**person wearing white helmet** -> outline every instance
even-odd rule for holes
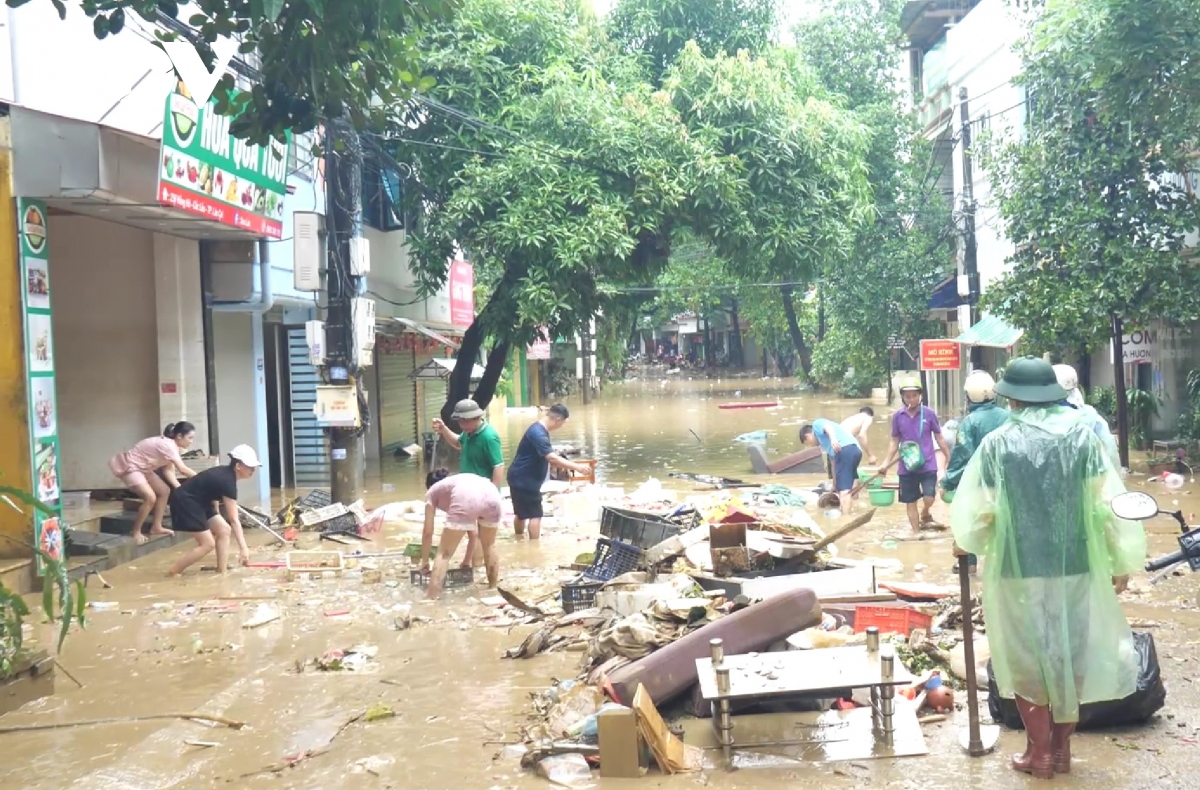
[[[1091,406],[1086,403],[1083,393],[1079,386],[1077,373],[1073,367],[1065,364],[1053,365],[1054,373],[1059,384],[1069,395],[1060,403],[1077,411],[1080,419],[1090,426],[1102,443],[1107,454],[1113,462],[1116,469],[1122,469],[1118,448],[1107,421]]]
[[[249,554],[238,512],[237,487],[239,481],[253,476],[261,464],[254,449],[242,443],[229,451],[230,464],[203,470],[185,481],[171,493],[169,500],[172,527],[176,533],[189,533],[196,542],[196,546],[179,559],[168,571],[168,576],[176,576],[215,549],[218,573],[225,574],[231,537],[236,538],[241,564],[249,563]]]
[[[941,481],[942,499],[948,503],[952,500],[965,469],[986,436],[1006,422],[1010,412],[995,403],[995,379],[984,370],[976,370],[967,376],[963,386],[968,403],[968,414],[959,427],[956,442],[951,452],[946,471]],[[977,569],[978,557],[969,553],[968,560],[972,574]]]

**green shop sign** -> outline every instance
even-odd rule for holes
[[[167,98],[159,175],[158,200],[162,204],[264,237],[279,239],[282,235],[290,134],[286,144],[272,139],[268,147],[252,145],[231,136],[229,132],[232,117],[217,115],[213,102],[199,108],[181,84]]]

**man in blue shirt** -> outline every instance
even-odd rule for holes
[[[547,478],[550,465],[585,474],[590,471],[588,467],[568,461],[555,453],[550,441],[550,433],[560,428],[569,417],[569,410],[563,404],[555,404],[536,422],[528,428],[518,446],[516,454],[508,470],[507,478],[515,516],[514,525],[517,536],[524,534],[527,523],[530,540],[539,539],[543,514],[541,487]]]
[[[839,494],[842,509],[844,513],[850,513],[853,508],[853,502],[849,495],[857,479],[857,471],[862,459],[861,449],[856,439],[844,428],[836,422],[819,417],[812,424],[803,426],[800,430],[799,437],[802,444],[809,446],[819,445],[830,461],[833,471],[835,489]]]

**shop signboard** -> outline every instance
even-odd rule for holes
[[[955,370],[959,369],[961,365],[961,346],[953,340],[943,339],[922,339],[920,343],[920,369],[924,371]]]
[[[451,324],[456,327],[469,327],[473,322],[475,317],[474,302],[474,277],[473,266],[470,262],[460,259],[454,259],[451,264],[449,274],[450,318]]]
[[[22,289],[23,316],[25,324],[26,382],[33,495],[52,513],[35,512],[34,517],[34,535],[36,546],[55,559],[63,559],[63,539],[61,525],[61,492],[59,482],[59,443],[57,429],[57,404],[55,394],[55,364],[51,314],[51,282],[49,276],[49,241],[47,211],[44,202],[22,198],[17,200],[17,211]],[[39,575],[44,574],[45,568],[39,555],[37,565]]]
[[[229,134],[232,117],[217,115],[213,101],[201,107],[194,102],[180,82],[167,98],[159,166],[158,203],[266,238],[280,239],[282,235],[290,137],[285,144],[273,139],[268,146],[251,145]]]
[[[551,359],[552,353],[552,347],[549,337],[549,331],[544,327],[538,327],[539,337],[527,347],[526,354],[526,360],[547,360]]]

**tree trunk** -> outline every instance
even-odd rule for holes
[[[738,300],[734,297],[731,301],[732,339],[730,351],[730,364],[739,370],[744,368],[744,353],[742,339],[739,322],[738,305]]]
[[[781,286],[781,294],[791,339],[806,378],[810,378],[812,361],[811,356],[811,350],[808,346],[799,327],[797,315],[794,303],[792,286]]]
[[[1086,393],[1090,391],[1091,385],[1091,358],[1090,354],[1085,346],[1081,344],[1077,351],[1077,369],[1079,385],[1082,390]]]
[[[486,409],[494,397],[496,388],[508,361],[512,345],[506,341],[495,345],[488,355],[483,375],[476,388],[474,398],[481,408]]]
[[[447,400],[443,407],[441,414],[443,421],[452,426],[451,418],[454,405],[460,400],[470,398],[471,373],[482,348],[485,337],[481,316],[477,316],[465,333],[461,345],[456,354],[456,359],[460,361],[466,360],[465,364],[457,364],[448,381]]]
[[[818,292],[819,305],[818,308],[818,317],[817,342],[824,341],[827,329],[826,318],[826,313],[823,289],[822,287]]]
[[[715,366],[715,357],[713,345],[713,339],[710,321],[706,314],[704,319],[705,327],[704,333],[705,353],[705,364],[707,369],[712,370]]]
[[[1123,362],[1123,323],[1121,317],[1115,314],[1111,316],[1112,328],[1112,335],[1111,342],[1114,364],[1114,387],[1116,399],[1116,412],[1118,435],[1118,446],[1120,462],[1124,468],[1129,468],[1129,421],[1125,375],[1125,366]]]

